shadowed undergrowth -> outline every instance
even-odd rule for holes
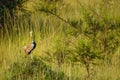
[[[56,72],[52,70],[50,66],[46,65],[40,58],[35,57],[32,59],[29,57],[27,57],[27,58],[21,61],[14,62],[5,72],[6,76],[5,74],[5,79],[3,80],[20,80],[18,79],[23,80],[67,80],[67,76],[64,76],[66,75],[62,72]]]

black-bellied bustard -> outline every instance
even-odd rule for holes
[[[24,50],[27,54],[27,55],[31,54],[31,53],[36,47],[36,43],[33,38],[32,33],[32,31],[30,31],[30,43],[28,45],[24,46]]]

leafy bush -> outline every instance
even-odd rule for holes
[[[56,72],[52,70],[51,69],[48,65],[47,65],[39,58],[35,57],[32,59],[28,57],[29,58],[24,59],[26,60],[16,62],[12,64],[8,70],[6,70],[5,75],[5,80],[16,80],[18,79],[33,80],[33,79],[37,80],[35,79],[40,80],[42,79],[47,80],[55,80],[53,79],[58,80],[65,80],[68,78],[66,77],[65,76],[63,72]]]

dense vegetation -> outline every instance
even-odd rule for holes
[[[1,68],[0,77],[1,80],[23,80],[21,79],[30,80],[69,80],[119,80],[120,78],[119,74],[120,74],[119,70],[120,62],[119,64],[120,58],[119,51],[120,45],[120,10],[119,12],[120,6],[120,0],[89,0],[91,1],[85,0],[84,1],[78,0],[35,0],[37,1],[32,0],[12,0],[8,2],[13,5],[8,5],[6,0],[6,4],[0,1],[0,10],[1,8],[0,15],[0,48],[1,46],[0,52],[1,56],[0,57],[0,70]],[[32,30],[34,33],[34,38],[37,44],[36,49],[32,52],[33,59],[28,58],[31,56],[25,57],[26,55],[23,49],[24,45],[28,44],[30,39],[29,36],[29,32]],[[21,1],[17,3],[16,1]]]

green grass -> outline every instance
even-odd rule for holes
[[[0,37],[0,55],[1,53],[0,60],[0,80],[91,80],[119,80],[120,78],[120,62],[119,64],[120,58],[120,44],[116,45],[116,41],[120,41],[119,37],[120,33],[120,13],[119,9],[120,7],[119,5],[120,1],[118,0],[114,0],[106,1],[103,3],[104,0],[92,0],[90,1],[86,0],[82,1],[78,0],[73,1],[71,0],[64,0],[62,1],[63,2],[58,4],[58,10],[57,14],[65,20],[69,22],[68,24],[64,21],[63,21],[56,16],[51,14],[47,14],[41,11],[42,12],[34,12],[33,10],[30,16],[26,14],[23,16],[20,12],[18,15],[17,19],[11,20],[8,11],[6,14],[8,15],[6,19],[5,28],[4,32],[1,31]],[[103,50],[104,48],[104,44],[102,40],[105,38],[106,39],[110,39],[105,53],[109,53],[109,58],[101,59],[96,59],[93,61],[97,64],[91,64],[90,69],[90,78],[88,78],[88,77],[85,65],[80,61],[81,59],[82,58],[78,57],[78,61],[74,61],[73,56],[74,58],[74,53],[76,56],[76,50],[77,42],[78,42],[80,38],[84,44],[88,46],[88,42],[92,41],[93,36],[92,33],[93,28],[92,27],[97,25],[98,31],[96,32],[95,43],[96,41],[95,49],[99,52]],[[36,49],[32,52],[33,58],[34,59],[30,59],[30,55],[25,58],[26,55],[23,49],[24,46],[30,42],[29,39],[30,41],[29,33],[32,29],[33,31],[34,37],[37,44]],[[106,27],[113,28],[113,32],[110,28],[107,32]],[[114,49],[113,52],[108,52],[113,49]],[[62,3],[66,5],[61,6]],[[116,49],[113,47],[118,46]],[[92,45],[93,44],[89,44],[89,46]],[[94,48],[89,47],[91,48],[90,50]],[[69,23],[73,25],[69,25],[69,24]]]

